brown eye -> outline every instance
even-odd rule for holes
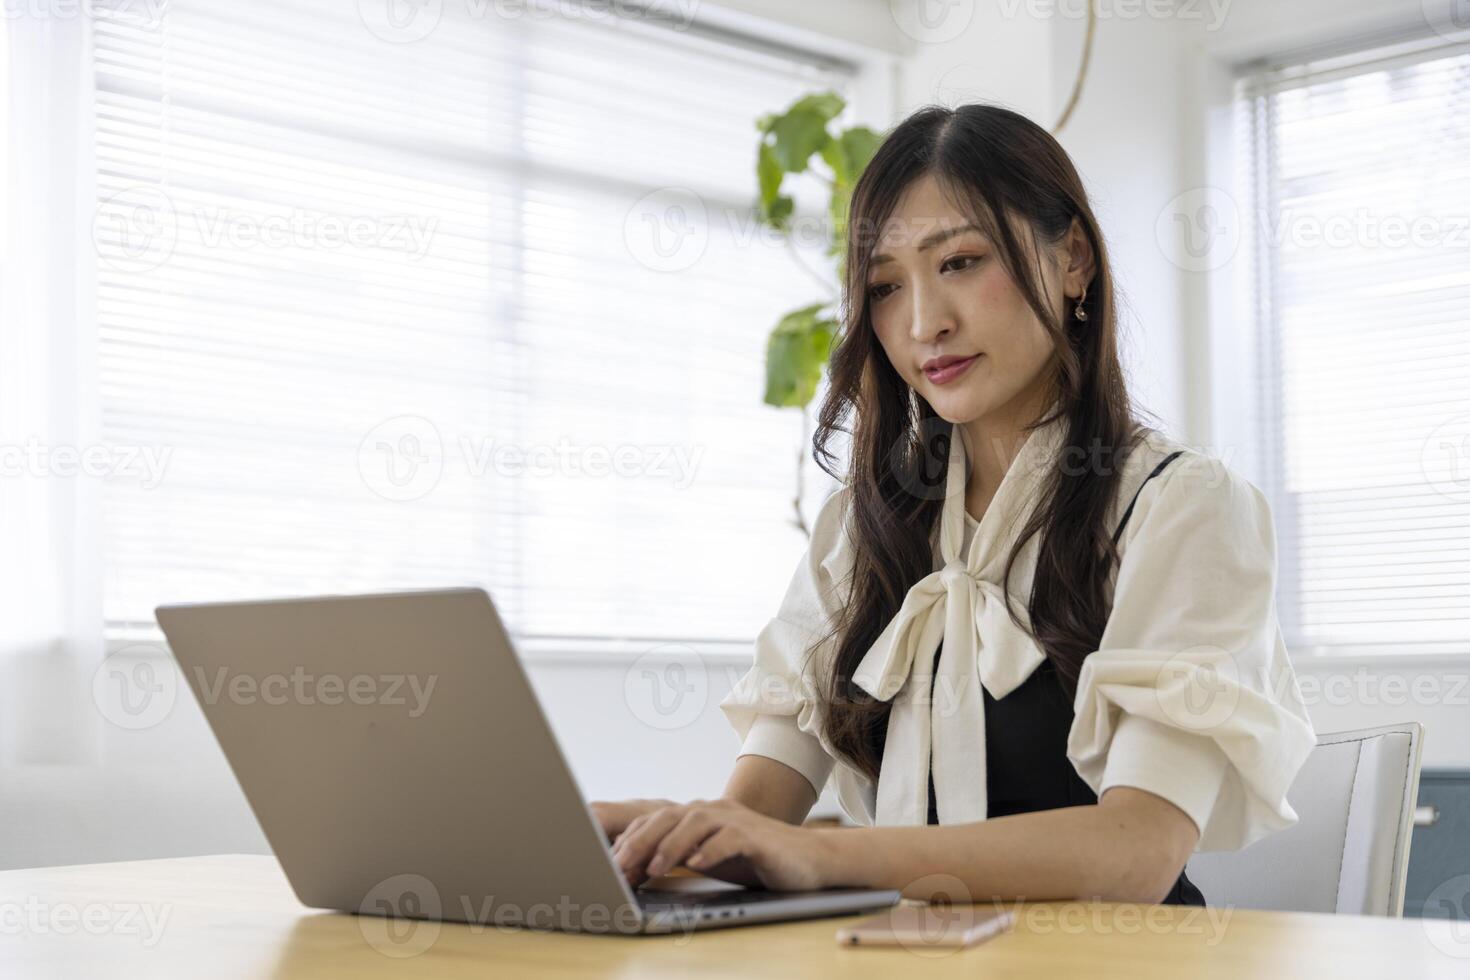
[[[892,284],[877,284],[869,289],[868,294],[870,300],[875,301],[880,300],[890,293],[883,290],[890,288]]]

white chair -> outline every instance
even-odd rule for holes
[[[1287,795],[1300,821],[1239,851],[1198,853],[1188,860],[1187,875],[1201,890],[1208,906],[1402,917],[1410,843],[1419,781],[1423,727],[1416,721],[1402,724],[1322,735]]]

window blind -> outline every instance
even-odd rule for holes
[[[430,26],[363,16],[373,3],[172,1],[97,5],[94,40],[101,421],[108,444],[137,450],[138,465],[105,480],[105,617],[112,636],[151,634],[156,603],[476,584],[487,588],[521,639],[748,641],[772,613],[806,541],[790,520],[802,431],[800,415],[761,404],[766,334],[780,314],[821,292],[784,246],[754,225],[756,119],[815,89],[847,90],[852,65],[613,6],[456,4],[403,6],[436,17]],[[799,214],[822,214],[821,187],[797,189]],[[825,243],[812,239],[796,246],[816,266]]]
[[[1282,623],[1294,653],[1463,653],[1470,650],[1470,45],[1436,37],[1329,60],[1259,68],[1239,79],[1236,107],[1237,144],[1245,151],[1239,193],[1249,224],[1257,388],[1246,394],[1263,447],[1262,472],[1278,525]]]

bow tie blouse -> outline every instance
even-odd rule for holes
[[[1153,792],[1183,809],[1201,830],[1198,850],[1235,850],[1297,821],[1285,794],[1316,741],[1287,655],[1275,611],[1275,538],[1268,503],[1257,488],[1212,458],[1152,430],[1126,458],[1109,528],[1121,527],[1120,564],[1110,578],[1112,609],[1097,649],[1082,662],[1067,741],[1067,760],[1099,797],[1111,785],[1127,785]],[[1030,432],[978,525],[964,510],[968,457],[963,430],[953,429],[933,571],[913,584],[895,615],[853,671],[853,682],[873,697],[892,703],[877,784],[840,759],[822,730],[824,681],[836,642],[819,643],[843,602],[852,556],[844,529],[849,493],[844,486],[825,501],[781,606],[757,637],[753,664],[720,705],[748,753],[771,757],[802,773],[819,794],[830,778],[843,811],[859,825],[926,825],[931,772],[940,823],[986,820],[987,756],[1006,747],[986,745],[985,692],[1001,700],[1034,673],[1046,656],[1030,634],[1027,609],[1040,535],[1031,536],[1004,584],[1005,563],[1049,472],[1064,461],[1065,418]]]

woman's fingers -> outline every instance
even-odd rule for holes
[[[618,801],[592,801],[588,806],[610,843],[626,831],[633,822],[643,815],[666,806],[676,805],[673,801],[658,799],[635,799]]]
[[[624,831],[634,815],[625,802],[611,801],[592,801],[588,806],[607,839],[611,841]]]
[[[649,876],[662,874],[684,862],[685,858],[694,851],[712,834],[720,829],[729,812],[717,804],[700,804],[686,808],[683,818],[664,836],[655,849],[647,868]]]
[[[685,808],[675,806],[662,808],[642,816],[629,825],[619,838],[612,853],[622,873],[634,884],[640,884],[646,876],[646,866],[665,835],[682,817]]]
[[[621,873],[636,887],[648,878],[666,873],[697,853],[701,854],[701,862],[689,866],[708,871],[737,857],[753,858],[751,821],[761,822],[763,818],[746,808],[727,800],[697,801],[688,804],[661,806],[631,819],[613,846],[612,855]],[[724,870],[749,878],[752,869],[726,863]]]
[[[731,825],[721,827],[708,837],[685,859],[685,863],[692,868],[703,871],[717,866],[725,862],[745,855],[745,837],[741,828]]]

